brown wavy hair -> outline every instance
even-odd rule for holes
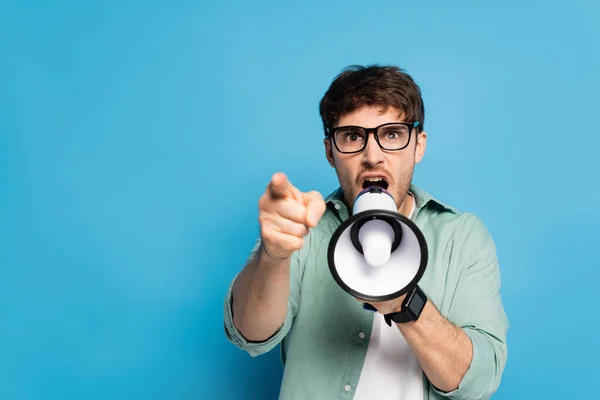
[[[417,132],[423,132],[425,111],[420,88],[406,71],[396,66],[390,65],[383,66],[377,65],[362,66],[358,65],[352,65],[343,69],[341,73],[335,77],[319,104],[319,110],[326,137],[328,134],[328,130],[334,127],[341,116],[354,111],[364,106],[380,106],[386,109],[390,106],[403,112],[406,122],[420,121]]]

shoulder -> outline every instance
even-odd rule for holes
[[[424,190],[413,185],[411,188],[417,199],[417,205],[420,211],[423,224],[433,231],[437,232],[437,236],[441,236],[451,240],[462,249],[468,253],[475,253],[484,247],[493,245],[491,234],[483,220],[477,215],[468,211],[463,211],[442,201],[426,192]]]

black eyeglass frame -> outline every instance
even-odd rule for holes
[[[370,133],[374,133],[374,138],[381,149],[387,151],[399,151],[405,149],[410,143],[413,130],[417,128],[420,124],[420,121],[415,121],[411,123],[405,122],[392,122],[383,124],[373,128],[366,128],[359,126],[340,126],[326,131],[326,136],[331,140],[338,151],[344,154],[352,154],[362,152],[366,147],[370,137]],[[382,146],[383,145],[379,142],[378,131],[381,128],[390,125],[404,125],[409,129],[408,138],[406,145],[400,148],[392,149],[388,149]],[[363,146],[361,149],[354,151],[341,151],[338,146],[335,139],[335,133],[340,129],[356,128],[363,130],[366,134],[366,138]]]

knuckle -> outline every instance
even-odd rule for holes
[[[269,203],[270,197],[268,193],[269,192],[266,192],[262,194],[259,199],[259,206],[264,207]]]
[[[321,194],[318,191],[312,190],[307,193],[309,197],[311,197],[313,199],[318,199],[322,198]]]
[[[285,243],[280,246],[283,251],[287,253],[290,253],[296,250],[292,244],[290,243]]]
[[[271,234],[269,233],[264,233],[266,234],[262,235],[262,239],[263,245],[268,246],[266,247],[272,248],[273,246],[273,238]]]
[[[295,236],[296,236],[299,238],[305,237],[308,232],[308,228],[304,225],[301,225],[299,224],[295,230]]]
[[[265,224],[268,223],[269,220],[268,215],[263,212],[261,212],[258,217],[259,223],[262,226],[260,227],[264,227]]]

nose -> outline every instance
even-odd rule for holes
[[[373,134],[373,137],[368,138],[366,146],[363,152],[363,163],[372,167],[376,166],[384,161],[384,155],[383,151],[379,146],[375,138],[374,133],[368,133],[369,135]]]

